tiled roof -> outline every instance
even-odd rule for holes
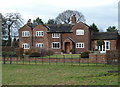
[[[48,28],[49,32],[70,32],[73,26],[74,25],[61,24],[57,25],[46,25],[46,28]]]
[[[100,40],[98,39],[107,40],[113,40],[117,39],[118,35],[118,33],[114,32],[97,32],[93,33],[93,34],[91,39],[94,40]]]

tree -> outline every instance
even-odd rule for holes
[[[3,19],[4,19],[2,22],[3,29],[6,29],[4,30],[8,32],[8,38],[7,45],[12,45],[11,43],[12,39],[11,41],[12,37],[13,36],[14,36],[18,34],[18,29],[20,29],[20,27],[24,25],[23,20],[20,13],[7,13]]]
[[[48,24],[57,24],[55,20],[53,19],[49,19],[47,23]]]
[[[12,44],[12,46],[16,48],[16,46],[17,48],[19,44],[18,40],[15,39],[17,38],[14,38]]]
[[[84,15],[80,12],[72,10],[67,10],[63,12],[58,15],[55,20],[56,20],[57,24],[64,24],[62,23],[67,24],[69,24],[71,21],[72,16],[75,15],[76,19],[76,22],[84,22],[85,20]]]
[[[42,18],[41,20],[38,16],[34,21],[33,19],[33,24],[39,25],[40,24],[44,24],[42,20]]]
[[[115,26],[110,26],[107,28],[107,32],[118,32],[118,31]]]
[[[98,46],[100,46],[100,51],[102,49],[102,45],[106,44],[105,43],[104,40],[98,40],[96,44]]]
[[[91,28],[93,32],[99,32],[99,30],[97,26],[96,26],[94,22],[91,26],[90,24],[90,28]]]

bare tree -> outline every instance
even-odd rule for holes
[[[12,36],[17,36],[18,34],[18,29],[20,29],[20,27],[24,25],[23,20],[20,13],[7,13],[7,15],[6,13],[4,17],[3,20],[4,18],[2,25],[3,23],[3,28],[5,29],[8,34],[8,44],[11,45],[11,42]]]
[[[56,20],[57,24],[64,24],[62,23],[67,24],[69,24],[71,22],[71,18],[74,14],[75,15],[77,24],[79,22],[85,22],[85,20],[84,15],[80,12],[72,10],[67,10],[63,12],[58,15],[55,20]]]

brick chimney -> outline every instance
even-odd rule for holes
[[[30,18],[27,22],[28,26],[30,24],[32,24],[31,20]]]
[[[74,14],[72,17],[72,24],[76,24],[76,18]]]

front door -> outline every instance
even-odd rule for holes
[[[65,51],[66,53],[70,53],[70,42],[66,42],[65,45]]]

